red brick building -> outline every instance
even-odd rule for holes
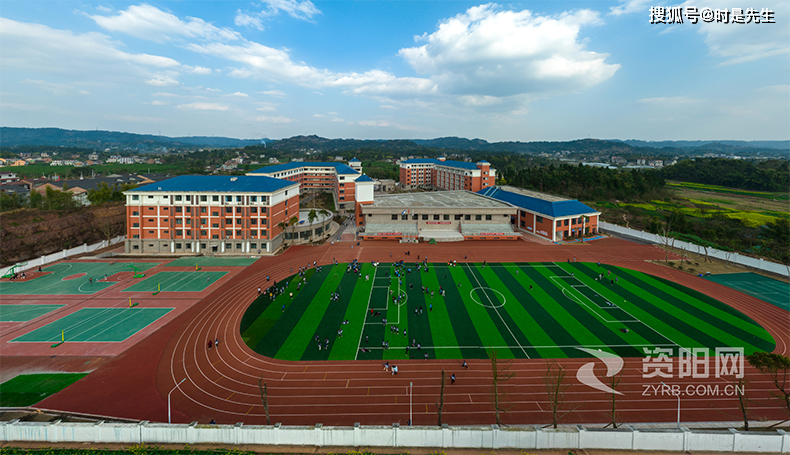
[[[273,252],[279,248],[283,239],[279,234],[284,230],[277,225],[299,215],[299,183],[261,176],[212,176],[191,175],[177,177],[126,191],[127,238],[125,248],[126,253],[166,253],[170,254],[231,253]]]
[[[400,184],[404,189],[421,188],[432,188],[442,190],[464,190],[476,192],[494,185],[496,176],[496,170],[490,167],[490,163],[483,161],[475,163],[445,160],[443,157],[438,159],[413,159],[400,162],[399,177]]]

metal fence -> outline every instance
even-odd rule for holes
[[[84,244],[77,247],[42,256],[38,258],[27,261],[26,265],[17,267],[17,271],[23,271],[28,270],[64,259],[73,256],[99,250],[123,242],[127,238],[123,235],[114,238],[108,242],[107,240],[102,241],[91,245]],[[0,268],[0,276],[5,275],[12,267]]]

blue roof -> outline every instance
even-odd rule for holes
[[[357,178],[355,182],[375,182],[373,179],[366,175],[362,175],[361,177]]]
[[[355,158],[354,158],[349,161],[351,162],[362,162],[359,159]]]
[[[305,167],[331,167],[335,168],[338,174],[359,174],[359,172],[354,170],[346,164],[334,162],[290,162],[288,163],[268,166],[251,171],[250,173],[275,173]]]
[[[436,159],[409,159],[411,160],[402,161],[402,163],[409,164],[430,164],[439,165],[458,168],[462,169],[477,170],[478,168],[475,163],[467,162],[455,161],[447,160],[443,161]]]
[[[194,192],[271,192],[295,185],[295,182],[262,176],[215,176],[193,175],[183,175],[146,185],[127,191],[128,193],[141,192],[173,191]]]
[[[579,216],[583,214],[593,213],[597,211],[576,200],[550,201],[538,198],[504,190],[499,187],[491,187],[478,191],[479,194],[503,201],[524,209],[554,218],[572,216]]]

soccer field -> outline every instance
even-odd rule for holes
[[[433,359],[487,358],[489,350],[497,350],[500,358],[561,358],[590,357],[578,348],[601,349],[626,357],[645,357],[645,349],[670,348],[677,355],[677,350],[699,347],[743,347],[746,355],[757,350],[771,352],[776,344],[768,332],[742,313],[701,293],[641,272],[593,263],[567,263],[431,264],[418,270],[414,262],[404,266],[360,264],[361,275],[347,272],[347,264],[324,266],[320,272],[310,268],[298,292],[299,275],[277,283],[286,290],[277,296],[262,295],[252,304],[242,319],[240,330],[247,345],[263,355],[284,360],[347,360],[423,358],[426,353]]]

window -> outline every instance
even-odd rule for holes
[[[542,223],[544,222],[544,218],[540,216],[536,216],[536,223]]]
[[[241,249],[241,243],[236,243],[236,249]]]
[[[261,221],[261,225],[267,225],[267,219],[262,219]]]
[[[243,220],[241,218],[237,218],[236,220],[236,224],[239,226],[243,226]]]
[[[200,220],[200,224],[204,225],[207,224],[207,219],[205,218],[201,218]]]
[[[464,220],[468,221],[471,220],[471,215],[467,215],[469,214],[465,215],[464,216]]]
[[[520,212],[521,217],[526,217],[526,212],[522,210]]]
[[[133,223],[132,227],[135,228],[139,228],[139,223]]]
[[[257,225],[257,219],[251,219],[251,225]]]
[[[219,212],[213,212],[212,211],[211,216],[216,217],[220,216],[219,215]]]
[[[556,223],[556,227],[560,227],[562,226],[562,222],[561,220],[557,220]]]
[[[207,230],[201,230],[200,233],[201,237],[203,237],[207,235]]]
[[[175,246],[176,249],[180,249],[182,248],[182,244],[180,243],[176,243]]]
[[[169,230],[164,230],[163,233],[165,234],[169,234]]]
[[[139,199],[139,195],[132,195],[132,200],[134,201],[138,201]]]
[[[232,230],[227,230],[225,231],[225,235],[226,239],[228,237],[232,237]]]
[[[243,235],[241,230],[236,230],[236,236],[238,237],[242,237],[242,235]]]
[[[139,216],[139,211],[133,211],[132,214],[132,216]]]
[[[220,223],[212,223],[211,227],[214,228],[218,228],[220,227],[219,224]]]
[[[212,201],[215,202],[219,202],[219,197],[218,195],[214,195],[213,197],[212,195]]]
[[[192,231],[190,230],[186,230],[186,234],[187,236],[191,236],[192,235]]]
[[[186,207],[186,213],[191,213],[191,207]]]
[[[207,202],[207,196],[205,195],[201,195],[200,198],[200,202]]]
[[[230,243],[225,243],[225,248],[226,250],[230,250],[232,246],[232,244]]]
[[[176,195],[175,197],[175,201],[178,202],[182,201],[182,196],[180,195]]]
[[[491,221],[492,219],[492,215],[486,215],[486,218],[485,218],[487,221]]]
[[[423,214],[425,215],[422,215],[422,220],[428,220],[429,216],[427,214]]]
[[[134,234],[133,237],[133,239],[138,239],[140,238],[139,234]]]
[[[482,216],[480,215],[475,215],[475,220],[479,221],[482,220]]]
[[[207,211],[206,207],[200,207],[200,213],[207,213]]]
[[[434,216],[433,214],[433,218],[434,220],[438,220],[440,219],[440,215],[436,214]]]
[[[239,214],[243,212],[243,211],[242,207],[236,207],[236,213]]]
[[[179,218],[177,219],[176,220],[176,225],[181,225],[183,221],[183,220]]]
[[[139,245],[133,245],[132,249],[133,248],[135,250],[139,250]]]
[[[457,214],[457,215],[454,216],[454,219],[457,221],[461,220],[462,215]]]
[[[232,196],[226,196],[225,199],[226,202],[232,202]]]
[[[176,207],[176,213],[182,213],[182,207]]]
[[[392,214],[391,217],[392,220],[396,220],[398,219],[397,214]]]
[[[264,207],[261,209],[261,213],[264,214],[268,213],[267,212],[267,208],[265,207]]]
[[[412,215],[412,220],[417,220],[419,219],[419,215],[415,214]]]
[[[345,197],[344,196],[340,196],[339,199],[340,200],[345,200]]]
[[[207,244],[205,243],[200,243],[200,247],[201,249],[205,249]]]
[[[256,203],[257,201],[257,196],[250,196],[250,202],[252,203]]]
[[[236,202],[239,203],[243,202],[243,197],[241,196],[236,196]]]
[[[176,235],[179,236],[183,235],[183,231],[181,230],[176,230]]]
[[[252,249],[257,249],[257,243],[250,243],[251,250]]]
[[[212,239],[219,239],[219,235],[215,234],[213,234],[212,237]]]
[[[571,225],[576,225],[577,221],[575,218],[573,219],[571,219]]]
[[[155,209],[153,207],[149,207],[148,210],[150,211]]]
[[[525,226],[525,222],[526,221],[522,220],[520,222],[520,227],[524,228]]]
[[[408,214],[402,214],[401,216],[401,220],[407,221],[408,219]]]
[[[344,187],[345,183],[340,183],[339,185],[340,187]]]
[[[449,214],[444,214],[443,216],[443,220],[448,221],[450,219]]]
[[[186,220],[186,224],[189,225],[191,225],[192,220],[191,218],[187,218]]]
[[[250,212],[253,214],[257,214],[257,209],[256,207],[252,207],[251,209],[250,207]]]
[[[263,229],[261,230],[260,231],[260,236],[262,237],[266,237],[267,233],[267,230]]]
[[[566,219],[564,221],[564,226],[568,226],[569,225],[569,221],[570,220]]]
[[[226,207],[225,209],[225,213],[232,213],[232,207]]]

